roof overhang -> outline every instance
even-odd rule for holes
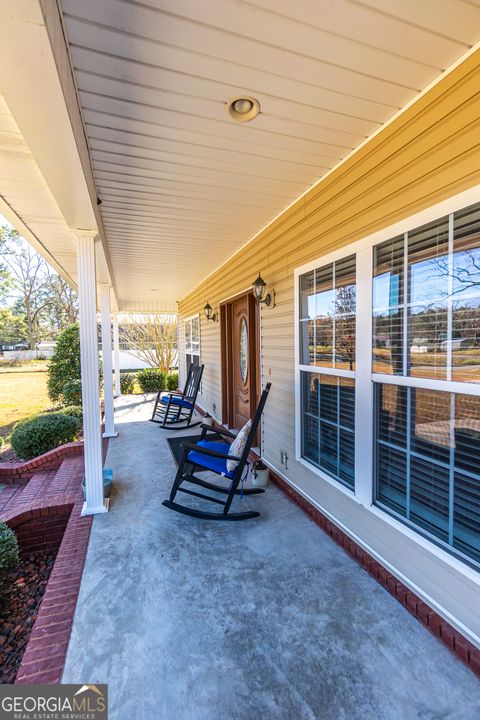
[[[123,0],[4,0],[0,7],[0,149],[0,176],[3,214],[74,284],[76,271],[73,229],[98,229],[98,282],[113,284],[120,311],[176,311],[176,302],[304,193],[360,147],[471,50],[480,37],[480,7],[457,0],[447,0],[432,14],[423,3],[398,3],[393,0],[367,0],[363,3],[323,0],[257,0],[253,3],[233,3],[228,0],[152,0],[149,4]],[[252,123],[237,123],[225,112],[228,100],[239,95],[257,98],[262,111]]]

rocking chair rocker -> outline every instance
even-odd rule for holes
[[[213,429],[208,425],[202,424],[201,439],[196,443],[185,441],[182,445],[184,451],[171,491],[169,499],[162,502],[164,506],[177,512],[197,518],[215,520],[243,520],[257,517],[261,514],[255,511],[229,512],[234,496],[239,494],[250,495],[264,493],[264,488],[238,489],[248,462],[248,456],[252,446],[271,385],[267,383],[263,391],[242,453],[240,457],[234,456],[229,452],[231,444],[235,437],[230,431],[218,427]],[[174,501],[178,491],[224,506],[222,512],[210,512],[187,506]],[[198,467],[198,472],[211,471],[231,481],[228,487],[201,479],[194,474]],[[184,481],[227,496],[225,500],[221,499],[183,487]],[[227,470],[227,460],[238,461],[234,471]]]
[[[164,428],[167,426],[178,426],[170,428],[175,430],[198,426],[201,421],[193,423],[191,422],[203,372],[204,365],[196,366],[191,363],[183,392],[179,391],[173,391],[169,392],[159,391],[157,395],[151,419],[149,420],[160,424]]]

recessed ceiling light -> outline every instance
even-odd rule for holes
[[[260,104],[255,98],[249,97],[236,97],[228,101],[226,105],[227,109],[227,112],[231,118],[237,122],[246,122],[255,118],[260,113]]]

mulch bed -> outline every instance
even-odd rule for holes
[[[0,451],[0,463],[9,462],[15,463],[20,462],[12,449],[10,447],[2,451]]]
[[[30,553],[22,558],[17,568],[6,575],[3,582],[3,591],[0,596],[0,683],[14,683],[16,675],[43,597],[49,577],[55,561],[55,554],[48,552]]]

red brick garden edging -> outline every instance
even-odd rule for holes
[[[60,446],[31,460],[19,462],[10,462],[0,463],[0,483],[13,483],[21,479],[27,479],[40,470],[53,470],[59,468],[64,458],[83,455],[83,441],[77,441]]]
[[[37,465],[31,479],[16,492],[0,513],[0,519],[6,522],[16,532],[21,553],[26,553],[39,550],[58,551],[52,571],[16,677],[15,683],[60,683],[62,675],[88,546],[92,517],[80,517],[83,500],[81,485],[84,470],[83,457],[77,453],[83,449],[83,443],[71,443],[67,453],[54,453],[53,460],[58,462],[58,457],[65,458],[57,470],[44,470],[45,465],[42,461]],[[49,453],[48,463],[52,461],[52,453]],[[30,464],[30,473],[35,468]]]

